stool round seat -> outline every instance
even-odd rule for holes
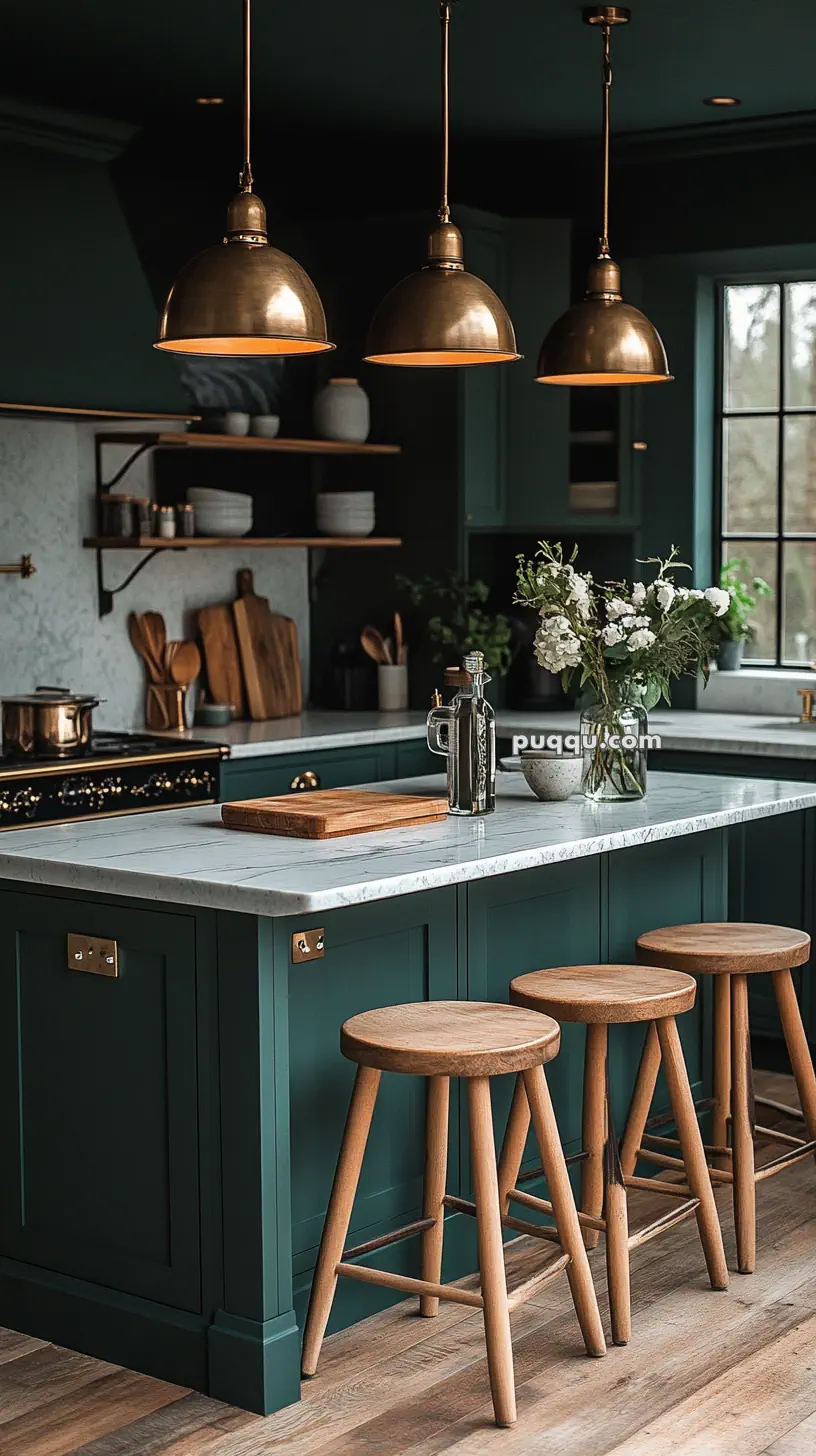
[[[675,970],[718,975],[757,973],[787,970],[805,963],[810,957],[811,937],[802,930],[782,926],[735,922],[711,922],[660,928],[641,935],[636,942],[638,961],[649,965],[670,967]]]
[[[362,1066],[425,1076],[486,1077],[538,1067],[556,1056],[560,1045],[560,1027],[551,1017],[509,1005],[477,1002],[431,1001],[384,1007],[355,1015],[342,1026],[340,1044],[343,1055]]]
[[[516,977],[510,984],[510,999],[513,1004],[548,1014],[562,1021],[590,1024],[633,1023],[677,1016],[694,1006],[697,985],[690,976],[668,969],[658,970],[637,965],[591,965],[549,968]]]

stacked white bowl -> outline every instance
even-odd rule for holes
[[[187,500],[194,506],[196,534],[215,537],[242,537],[250,531],[253,521],[253,504],[252,495],[203,487],[187,489]]]
[[[346,491],[342,492],[319,493],[316,498],[316,519],[318,528],[321,533],[329,536],[364,537],[371,534],[375,525],[374,491]]]

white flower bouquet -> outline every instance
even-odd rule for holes
[[[598,702],[593,716],[599,737],[586,761],[584,791],[592,797],[640,797],[645,790],[645,755],[630,760],[619,742],[623,709],[638,707],[642,716],[662,699],[669,703],[671,679],[690,673],[708,675],[708,663],[719,637],[716,622],[730,606],[730,592],[714,586],[703,590],[677,586],[672,573],[686,567],[674,547],[666,559],[651,557],[640,564],[658,568],[651,583],[595,582],[590,573],[579,574],[574,565],[578,550],[565,562],[561,543],[541,542],[534,560],[518,557],[516,602],[538,610],[541,622],[535,637],[535,656],[540,665],[561,675],[565,691],[580,670],[580,689],[591,688]]]

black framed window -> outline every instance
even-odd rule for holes
[[[746,658],[780,667],[811,662],[816,659],[816,281],[771,281],[722,285],[721,298],[719,417],[719,524],[722,559],[745,558],[750,574],[765,577],[774,595],[760,600],[755,617],[756,641],[746,644]]]

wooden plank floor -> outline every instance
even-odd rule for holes
[[[8,1331],[0,1332],[0,1453],[4,1456],[340,1456],[489,1456],[557,1456],[813,1456],[816,1451],[816,1171],[810,1159],[758,1188],[758,1271],[750,1277],[733,1274],[729,1293],[710,1292],[693,1220],[633,1255],[633,1341],[626,1349],[611,1349],[603,1362],[584,1357],[564,1278],[512,1316],[520,1420],[509,1432],[493,1427],[479,1313],[447,1304],[435,1321],[419,1320],[411,1300],[326,1341],[319,1376],[304,1385],[304,1401],[264,1420],[202,1396]],[[541,1257],[540,1246],[520,1239],[508,1254],[512,1280],[519,1281]],[[795,1104],[791,1079],[763,1074],[757,1079],[767,1094]],[[666,1208],[664,1199],[634,1194],[632,1224]],[[734,1269],[734,1240],[727,1192],[718,1192],[730,1267]],[[608,1327],[602,1251],[591,1256],[605,1323]]]

